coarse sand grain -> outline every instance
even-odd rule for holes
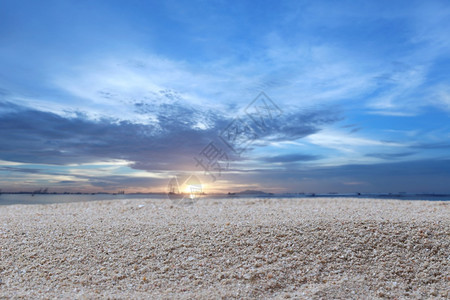
[[[90,298],[132,299],[141,298],[199,298],[203,299],[226,298],[291,298],[310,299],[331,298],[338,299],[361,298],[449,298],[450,274],[450,202],[410,201],[342,198],[262,199],[248,198],[244,199],[203,199],[191,206],[177,206],[168,200],[124,200],[43,205],[16,205],[0,207],[0,298],[26,298],[30,299],[51,298],[77,299]]]

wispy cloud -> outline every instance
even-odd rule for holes
[[[399,143],[395,142],[391,142],[373,139],[362,137],[355,136],[352,132],[348,133],[343,131],[339,131],[334,129],[327,129],[309,136],[308,136],[306,140],[311,143],[318,146],[335,149],[340,151],[347,152],[355,152],[360,149],[364,147],[402,147],[403,145]]]
[[[262,159],[263,161],[271,163],[287,163],[303,161],[310,161],[319,159],[320,157],[315,155],[301,154],[285,154],[287,155],[282,155],[267,157]]]
[[[410,156],[415,154],[415,152],[402,152],[400,153],[372,153],[366,154],[366,156],[378,158],[388,160],[396,159],[405,157]]]

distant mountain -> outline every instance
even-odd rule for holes
[[[251,195],[258,194],[260,195],[264,194],[268,194],[266,192],[254,190],[246,190],[244,191],[238,192],[235,194],[244,195]]]

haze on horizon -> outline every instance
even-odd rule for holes
[[[124,190],[128,192],[164,192],[171,178],[195,175],[200,179],[206,192],[224,192],[250,189],[271,192],[425,192],[450,193],[450,34],[450,3],[446,1],[259,1],[237,1],[231,4],[221,1],[5,1],[0,2],[0,186],[3,191],[19,191],[49,188],[50,192],[72,191],[91,192]],[[253,124],[238,151],[226,143],[226,131],[240,120]],[[218,172],[218,164],[210,164],[210,173],[202,170],[202,153],[214,154],[223,168]],[[263,127],[250,117],[263,110],[263,104],[270,105]]]

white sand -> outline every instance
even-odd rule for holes
[[[235,199],[200,201],[195,206],[183,207],[175,206],[168,200],[134,200],[27,206],[0,206],[0,297],[53,298],[218,298],[222,297],[255,298],[275,297],[280,298],[447,298],[450,294],[450,204],[442,202],[400,201],[353,199],[316,199],[239,200]]]

